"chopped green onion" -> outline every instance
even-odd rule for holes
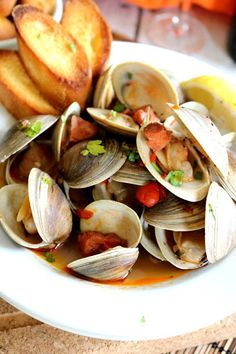
[[[161,174],[162,175],[163,175],[163,171],[162,170],[156,163],[152,162],[151,163],[151,164],[155,170]]]
[[[43,254],[45,255],[44,256],[47,262],[51,263],[55,262],[55,258],[53,254],[51,252],[47,252]]]
[[[173,186],[178,187],[182,185],[183,181],[184,171],[180,170],[176,170],[174,171],[170,171],[166,177],[165,180],[170,182]]]
[[[125,110],[126,106],[120,102],[117,102],[113,108],[113,110],[119,113],[123,112]]]

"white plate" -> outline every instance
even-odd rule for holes
[[[17,246],[0,229],[0,279],[1,295],[5,300],[26,313],[42,321],[59,328],[83,335],[100,338],[122,340],[138,340],[163,338],[183,334],[209,325],[233,313],[236,309],[236,283],[234,279],[236,264],[236,252],[234,251],[222,261],[216,264],[186,275],[172,282],[136,288],[99,285],[78,279],[54,269],[31,252]],[[116,63],[128,60],[136,60],[150,63],[176,73],[178,77],[184,79],[205,73],[213,73],[213,69],[207,65],[185,55],[151,46],[131,43],[114,42],[112,50],[111,62]]]
[[[16,38],[10,38],[12,39],[0,40],[0,49],[16,49],[17,47],[17,42]],[[52,16],[56,22],[60,22],[63,12],[63,0],[56,0],[56,7],[53,15]]]

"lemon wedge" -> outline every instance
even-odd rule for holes
[[[206,76],[200,76],[181,83],[182,88],[187,100],[193,100],[203,104],[208,108],[210,116],[214,122],[218,127],[222,133],[226,133],[230,131],[236,131],[236,88],[231,83],[220,77],[212,76],[204,75]]]

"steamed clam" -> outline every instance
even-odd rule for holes
[[[34,167],[30,172],[28,186],[21,184],[14,184],[2,187],[0,191],[0,198],[2,202],[0,208],[0,220],[3,227],[10,238],[20,245],[32,249],[48,249],[53,248],[64,242],[70,235],[72,228],[72,215],[67,201],[64,195],[60,189],[49,175]],[[34,235],[32,240],[30,234]],[[39,236],[35,237],[36,233]]]
[[[84,209],[91,212],[92,216],[88,219],[80,219],[80,229],[82,233],[79,238],[83,237],[85,233],[93,235],[95,233],[93,232],[105,235],[115,235],[120,237],[122,241],[127,243],[127,247],[117,246],[113,248],[110,248],[98,254],[93,254],[90,256],[76,260],[69,264],[67,266],[76,272],[89,278],[100,280],[117,280],[125,278],[136,261],[139,253],[137,246],[139,244],[142,234],[142,227],[139,219],[137,215],[132,209],[121,203],[108,200],[100,200],[90,204]],[[103,249],[103,245],[100,245],[100,249]],[[88,245],[90,240],[86,240],[87,242]]]

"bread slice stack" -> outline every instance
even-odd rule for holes
[[[56,109],[62,111],[74,101],[76,101],[84,108],[90,90],[92,75],[91,68],[86,55],[82,47],[57,23],[48,15],[42,12],[36,8],[28,5],[19,5],[14,8],[12,13],[17,32],[19,54],[25,67],[27,72],[35,83],[39,90]]]
[[[102,72],[110,54],[112,38],[111,32],[109,27],[96,4],[91,0],[67,0],[64,7],[64,11],[61,23],[64,29],[68,31],[74,38],[84,49],[92,67],[93,76],[96,77]]]
[[[58,114],[58,112],[42,95],[34,83],[27,74],[18,54],[14,51],[0,50],[0,100],[10,113],[17,119],[19,119],[37,114]]]

